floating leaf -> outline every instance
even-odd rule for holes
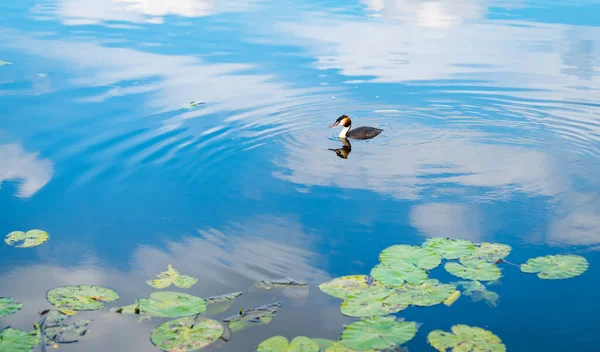
[[[179,274],[179,272],[173,268],[171,264],[168,264],[168,270],[158,274],[156,279],[150,280],[147,281],[147,284],[151,286],[159,289],[166,288],[173,284],[178,287],[183,288],[189,288],[195,284],[199,280],[196,278]]]
[[[54,305],[62,309],[71,310],[95,310],[104,308],[104,302],[109,302],[119,300],[119,295],[114,291],[105,287],[88,285],[75,285],[73,286],[65,286],[52,289],[47,294],[48,300]]]
[[[453,262],[449,262],[444,265],[445,269],[451,274],[464,279],[484,281],[493,281],[499,279],[501,276],[501,270],[494,264],[478,260],[461,260],[461,264]]]
[[[343,299],[350,295],[356,294],[360,292],[382,287],[384,286],[377,282],[369,282],[369,277],[365,275],[353,275],[351,276],[345,276],[333,279],[319,285],[319,289],[325,293],[335,297]]]
[[[202,298],[184,293],[176,292],[163,291],[151,293],[149,298],[144,298],[135,300],[139,310],[139,314],[144,314],[156,317],[181,317],[199,314],[206,310],[206,303]]]
[[[231,331],[236,332],[252,326],[269,324],[279,309],[282,305],[279,301],[252,309],[240,311],[240,314],[232,316],[223,320],[223,322],[228,323],[228,326]]]
[[[377,281],[386,286],[397,287],[402,286],[406,282],[414,284],[419,284],[423,282],[427,279],[427,272],[422,269],[410,264],[402,262],[399,262],[391,266],[389,266],[382,264],[378,264],[371,272],[371,276]]]
[[[77,342],[79,337],[84,335],[89,330],[88,326],[91,320],[80,320],[74,321],[71,316],[67,315],[55,310],[51,310],[45,317],[42,325],[44,336],[49,340],[56,343],[70,343]]]
[[[296,337],[288,344],[288,339],[282,336],[275,336],[261,342],[256,350],[258,352],[319,352],[319,348],[318,344],[314,341],[307,337],[301,336]]]
[[[380,261],[385,265],[392,266],[401,262],[411,264],[423,269],[428,270],[435,268],[440,264],[441,260],[440,256],[430,249],[415,246],[403,245],[394,245],[383,250],[379,256]]]
[[[484,242],[478,245],[473,253],[465,257],[462,257],[461,260],[478,260],[485,261],[490,263],[494,263],[501,259],[502,259],[509,255],[511,251],[511,247],[504,244]]]
[[[337,341],[327,339],[319,338],[313,338],[312,340],[318,345],[319,349],[319,351],[323,352],[327,350],[329,348],[333,346],[336,342]]]
[[[487,290],[486,286],[478,281],[462,281],[457,284],[463,287],[463,292],[466,296],[470,296],[474,302],[485,300],[488,305],[495,307],[498,305],[499,300],[499,296],[497,293]]]
[[[446,259],[456,259],[467,256],[473,253],[476,249],[473,243],[469,241],[465,240],[461,240],[445,238],[430,238],[426,240],[422,246],[424,248],[428,248],[432,250],[442,257]]]
[[[40,230],[31,230],[27,232],[17,231],[12,232],[5,236],[4,240],[6,244],[18,248],[28,248],[37,246],[44,243],[49,239],[49,235],[45,232]]]
[[[6,328],[0,332],[0,351],[5,352],[26,352],[31,351],[34,347],[38,345],[39,341],[37,334],[37,331],[26,332],[22,330],[11,328]]]
[[[417,331],[417,327],[415,323],[411,322],[397,322],[394,317],[377,317],[375,318],[362,320],[349,324],[342,333],[341,340],[342,344],[351,349],[362,351],[371,349],[380,350],[393,348],[409,341],[414,337]]]
[[[588,261],[584,257],[575,255],[548,255],[550,256],[538,257],[529,259],[526,263],[521,265],[521,271],[527,273],[538,273],[538,277],[541,279],[551,279],[551,280],[572,278],[581,275],[588,269],[589,265]]]
[[[431,279],[417,285],[411,284],[406,284],[398,288],[401,296],[412,305],[421,306],[430,306],[440,304],[450,297],[456,291],[456,286],[452,284],[439,284],[438,280]]]
[[[298,281],[294,279],[290,278],[285,278],[285,279],[266,281],[268,280],[263,280],[256,283],[253,287],[265,289],[269,290],[273,288],[283,288],[291,286],[306,286],[308,283]]]
[[[242,292],[232,292],[234,293],[223,294],[225,295],[212,296],[204,299],[208,305],[209,304],[220,303],[228,301],[232,301],[243,294]]]
[[[13,298],[9,297],[0,297],[0,317],[8,316],[13,314],[20,310],[23,306],[23,304],[16,302],[13,301]]]
[[[8,65],[12,64],[11,62],[7,62],[7,61],[0,60],[0,66]]]
[[[204,314],[207,316],[213,316],[224,312],[232,306],[235,299],[236,298],[242,295],[242,292],[234,292],[228,294],[216,296],[209,297],[204,299],[207,304],[207,309]]]
[[[224,328],[219,321],[197,317],[184,317],[162,323],[152,331],[151,339],[153,344],[165,351],[177,351],[181,352],[188,351],[194,351],[205,347],[213,343],[223,335]]]
[[[501,352],[506,351],[506,347],[502,342],[500,338],[491,332],[477,327],[471,327],[464,325],[456,325],[451,328],[452,333],[436,330],[430,332],[427,339],[430,345],[441,352],[445,352],[449,349],[458,352],[468,351],[475,352]]]
[[[409,298],[400,294],[398,291],[386,288],[369,291],[364,291],[357,294],[347,297],[341,305],[341,312],[345,315],[355,317],[369,317],[386,315],[398,312],[408,307],[410,303]]]

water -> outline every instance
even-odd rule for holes
[[[598,1],[439,1],[385,0],[296,2],[179,0],[163,1],[119,0],[31,0],[0,3],[0,59],[12,63],[0,67],[0,234],[37,228],[50,232],[50,242],[25,250],[0,245],[0,296],[11,296],[25,305],[19,313],[0,319],[0,325],[30,330],[39,310],[50,307],[44,295],[50,288],[72,284],[95,284],[114,288],[122,298],[108,307],[130,304],[154,291],[145,282],[170,265],[200,281],[186,292],[203,297],[235,291],[246,291],[221,318],[271,301],[284,302],[273,323],[234,334],[228,343],[219,342],[205,351],[253,351],[261,341],[276,334],[338,339],[344,325],[355,320],[340,314],[339,301],[321,293],[315,285],[341,275],[366,274],[377,264],[379,251],[393,244],[420,244],[428,235],[505,243],[514,247],[508,261],[519,264],[534,256],[566,253],[584,255],[591,265],[585,275],[569,280],[541,280],[505,263],[500,285],[489,287],[501,296],[496,308],[463,296],[451,307],[408,308],[397,316],[424,324],[407,346],[410,351],[427,351],[426,334],[459,323],[483,327],[500,336],[509,351],[597,351],[600,305],[597,299],[600,233],[600,8]],[[79,314],[94,319],[90,332],[75,344],[61,345],[60,351],[159,351],[150,341],[151,330],[165,319],[137,322],[137,317],[118,315],[105,310]],[[342,148],[337,132],[327,128],[342,113],[350,114],[354,124],[384,128],[383,134],[370,141],[353,141],[346,160],[330,149]],[[310,282],[309,296],[247,291],[254,281],[289,277]],[[456,280],[438,267],[431,275],[445,281]],[[192,100],[206,103],[190,109],[181,108]]]

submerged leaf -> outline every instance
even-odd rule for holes
[[[398,312],[408,307],[410,303],[410,297],[404,296],[395,290],[384,288],[371,291],[364,291],[357,294],[347,297],[341,305],[341,311],[343,315],[354,317],[370,317],[387,315]]]
[[[30,351],[39,344],[39,340],[37,335],[37,331],[28,332],[21,330],[12,328],[8,328],[0,331],[0,351],[5,352],[26,352]]]
[[[415,335],[417,331],[417,325],[413,322],[397,322],[394,317],[376,317],[378,318],[367,319],[352,323],[347,326],[342,333],[341,339],[341,343],[351,349],[361,351],[373,349],[376,350],[389,349],[398,346],[411,340]]]
[[[262,325],[269,324],[279,309],[282,305],[279,301],[274,303],[268,304],[253,309],[245,310],[241,310],[240,314],[232,316],[223,320],[233,332],[239,331],[251,326]]]
[[[139,314],[144,314],[155,317],[181,317],[199,314],[206,310],[206,303],[202,298],[187,294],[178,292],[161,291],[152,293],[149,298],[144,298],[136,300],[137,307],[139,311]]]
[[[151,339],[153,344],[165,351],[177,351],[181,352],[188,351],[194,351],[205,347],[211,344],[221,337],[224,331],[224,327],[219,322],[215,320],[196,317],[184,317],[162,323],[152,331]]]
[[[258,352],[319,352],[319,348],[318,344],[314,341],[307,337],[301,336],[296,337],[288,344],[288,339],[282,336],[274,336],[260,343],[256,350]]]
[[[189,288],[195,284],[199,280],[196,278],[179,274],[179,272],[173,268],[171,264],[168,264],[168,270],[158,274],[156,279],[150,280],[147,281],[147,284],[151,286],[159,289],[166,288],[173,284],[178,287],[183,288]]]
[[[551,279],[551,280],[572,278],[581,275],[588,269],[589,265],[588,261],[584,257],[576,255],[548,255],[550,256],[538,257],[529,259],[526,263],[521,265],[521,271],[527,273],[538,273],[538,277],[542,279]]]
[[[432,250],[442,257],[446,259],[456,259],[467,256],[473,253],[476,249],[473,243],[469,241],[465,240],[461,240],[445,238],[429,238],[423,243],[422,247],[427,248]]]
[[[390,266],[379,264],[371,270],[371,276],[380,283],[387,286],[396,287],[402,286],[406,282],[414,284],[419,284],[423,282],[427,279],[427,273],[426,271],[411,264],[402,262],[398,262]]]
[[[490,263],[494,263],[501,259],[505,258],[509,255],[511,251],[511,247],[504,244],[484,242],[478,245],[473,253],[465,257],[461,257],[461,263],[463,259],[468,260],[478,260],[485,261]]]
[[[242,295],[242,292],[233,292],[233,293],[205,298],[207,305],[207,309],[203,315],[209,316],[213,316],[224,312],[232,306],[235,299],[236,298]]]
[[[31,230],[27,232],[17,231],[12,232],[5,236],[4,240],[6,244],[18,248],[28,248],[37,246],[44,243],[49,239],[49,235],[45,232],[40,230]]]
[[[495,307],[498,305],[499,300],[499,296],[497,293],[487,290],[486,286],[478,281],[462,281],[457,284],[463,287],[463,294],[471,297],[474,302],[485,300],[488,305]]]
[[[369,277],[365,275],[352,275],[350,276],[345,276],[333,279],[319,285],[319,289],[325,293],[335,297],[343,299],[350,295],[356,294],[360,292],[383,287],[380,283],[376,282],[369,283]]]
[[[499,279],[501,276],[501,271],[496,265],[484,261],[476,260],[461,260],[461,264],[453,262],[449,262],[444,265],[445,269],[451,274],[464,279],[483,281],[493,281]]]
[[[0,317],[3,317],[11,315],[15,313],[20,310],[23,306],[23,304],[18,302],[14,302],[13,298],[9,297],[0,297]]]
[[[42,325],[44,336],[49,340],[56,343],[70,343],[77,342],[79,337],[84,335],[88,330],[88,326],[91,320],[80,320],[74,321],[71,316],[67,315],[55,310],[51,310],[46,316]]]
[[[456,325],[452,327],[452,333],[446,332],[439,330],[435,330],[429,333],[427,339],[430,345],[441,352],[445,352],[449,349],[456,352],[468,351],[475,352],[503,352],[507,350],[500,338],[491,332],[477,327],[471,327],[464,325]]]
[[[225,294],[223,295],[213,296],[203,299],[205,300],[207,304],[222,303],[222,302],[231,301],[240,296],[244,293],[240,292],[232,292],[234,293]]]
[[[384,264],[390,266],[400,263],[405,263],[412,264],[420,268],[427,270],[433,269],[439,265],[441,261],[440,256],[430,249],[415,246],[405,245],[394,245],[383,250],[379,256],[380,261]]]
[[[273,280],[269,281],[267,280],[263,280],[256,283],[253,287],[265,289],[269,290],[273,288],[283,288],[291,286],[306,286],[308,283],[298,281],[294,279],[290,278],[284,278],[286,279]]]
[[[440,304],[449,298],[456,290],[456,286],[452,284],[439,284],[438,280],[431,279],[417,285],[411,284],[406,284],[398,288],[398,290],[405,300],[409,302],[410,304],[418,306],[430,306]]]
[[[95,310],[104,308],[104,302],[109,302],[119,300],[119,295],[114,291],[105,287],[89,285],[74,285],[72,286],[65,286],[52,289],[47,293],[47,297],[50,302],[51,303],[59,308],[67,310]]]

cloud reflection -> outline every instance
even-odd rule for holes
[[[36,193],[50,181],[53,175],[53,164],[50,160],[39,158],[39,153],[30,153],[26,151],[19,144],[6,144],[0,146],[0,187],[4,181],[21,181],[18,187],[17,197],[28,198],[32,196]]]

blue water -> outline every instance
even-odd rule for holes
[[[406,345],[410,351],[434,351],[426,342],[428,331],[464,324],[483,327],[498,335],[510,351],[599,351],[600,302],[597,298],[600,261],[600,82],[600,4],[596,1],[481,0],[441,1],[386,0],[289,2],[192,0],[6,0],[0,3],[0,60],[12,63],[0,67],[0,234],[37,228],[47,230],[52,239],[30,250],[0,245],[0,296],[11,296],[25,305],[19,313],[0,319],[0,325],[30,329],[40,310],[50,307],[44,295],[48,289],[68,284],[96,284],[114,288],[122,297],[109,307],[128,304],[154,291],[145,282],[170,265],[200,281],[187,292],[203,297],[248,289],[256,280],[290,277],[311,283],[308,297],[251,292],[240,297],[224,316],[278,299],[284,304],[271,324],[242,331],[205,351],[252,351],[263,340],[276,334],[337,339],[345,324],[355,321],[339,313],[339,301],[320,292],[315,285],[341,275],[368,274],[383,249],[392,244],[421,244],[429,235],[506,243],[514,248],[507,260],[518,265],[535,256],[567,253],[585,256],[591,265],[584,275],[570,280],[541,280],[505,263],[500,285],[488,287],[501,296],[498,308],[462,296],[454,305],[406,309],[397,316],[422,323],[415,338]],[[79,314],[94,319],[90,332],[76,344],[60,346],[61,351],[159,351],[150,341],[150,331],[165,319],[137,322],[137,317],[117,315],[106,310]],[[354,141],[346,160],[329,149],[342,148],[337,129],[326,128],[344,113],[353,117],[353,126],[367,125],[385,129],[381,135],[369,141]],[[440,267],[431,274],[444,281],[456,281]],[[181,108],[192,100],[206,103],[190,109]]]

